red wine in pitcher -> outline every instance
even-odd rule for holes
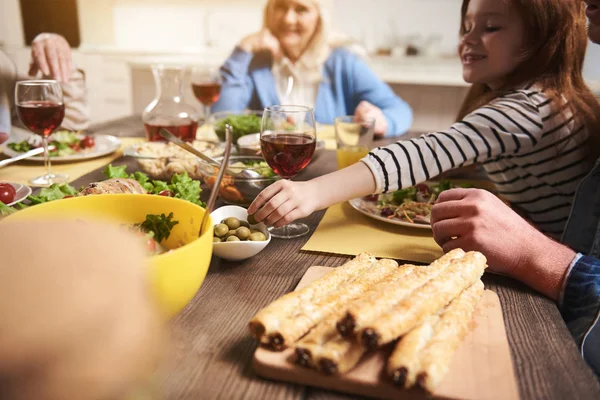
[[[146,135],[148,141],[167,141],[159,133],[160,129],[164,128],[180,139],[188,142],[196,139],[196,133],[198,126],[198,122],[192,120],[190,121],[186,121],[180,124],[167,123],[165,124],[144,124]]]
[[[263,155],[266,161],[277,174],[286,180],[296,175],[308,165],[314,153],[316,145],[315,137],[307,134],[298,134],[286,132],[287,133],[270,133],[261,136],[261,147]]]
[[[202,82],[200,83],[193,83],[192,87],[194,94],[200,103],[201,102],[204,106],[209,106],[216,102],[219,99],[221,91],[221,84],[217,82]]]
[[[63,120],[65,112],[64,104],[60,104],[52,101],[26,101],[17,105],[17,111],[20,119],[25,126],[32,132],[41,136],[48,137],[54,130],[60,126]]]

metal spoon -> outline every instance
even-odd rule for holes
[[[227,124],[225,128],[226,134],[226,140],[225,149],[223,157],[216,180],[213,185],[211,193],[205,209],[205,211],[200,227],[199,237],[201,236],[204,230],[205,225],[208,220],[208,216],[210,215],[214,208],[215,203],[218,196],[221,183],[226,170],[225,166],[227,166],[229,162],[232,144],[231,126]]]
[[[211,157],[204,154],[199,151],[192,146],[178,138],[166,129],[162,128],[159,132],[161,136],[169,141],[209,163],[216,166],[222,166],[219,162]],[[248,169],[244,169],[240,172],[234,172],[228,167],[226,167],[227,172],[229,175],[238,176],[249,179],[261,178],[261,175],[257,172],[253,170]],[[227,163],[224,165],[228,165]]]

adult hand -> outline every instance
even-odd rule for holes
[[[246,52],[255,53],[262,51],[267,51],[271,53],[274,59],[279,59],[282,57],[282,53],[279,41],[275,37],[269,30],[265,28],[258,32],[250,35],[246,37],[240,42],[239,47]]]
[[[319,194],[316,189],[315,181],[301,182],[294,182],[286,180],[281,180],[265,188],[256,198],[248,209],[248,213],[254,216],[257,222],[263,221],[267,226],[281,227],[296,220],[307,216],[318,209],[318,204]]]
[[[31,60],[29,72],[29,76],[35,76],[40,70],[44,76],[49,76],[61,82],[69,82],[73,71],[72,54],[71,49],[65,38],[60,35],[51,33],[40,33],[33,41],[31,47]]]
[[[575,252],[547,237],[526,221],[490,192],[478,189],[452,189],[441,193],[431,212],[431,221],[434,238],[445,252],[458,248],[468,251],[479,251],[486,256],[490,271],[505,274],[520,280],[553,299],[557,298],[567,268],[575,256]]]
[[[388,125],[387,120],[381,109],[367,101],[361,101],[354,112],[354,115],[362,119],[375,119],[375,125],[374,132],[376,136],[384,136],[387,130]]]

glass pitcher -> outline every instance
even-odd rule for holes
[[[142,115],[142,120],[144,124],[147,139],[150,141],[165,141],[159,134],[160,128],[165,128],[179,138],[186,141],[192,141],[196,139],[196,132],[198,127],[199,117],[194,107],[184,102],[184,86],[186,78],[188,74],[188,69],[184,66],[168,66],[160,64],[152,66],[156,87],[156,98],[147,106]]]

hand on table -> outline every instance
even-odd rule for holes
[[[29,76],[34,76],[41,71],[44,76],[48,76],[60,82],[69,82],[73,71],[72,54],[71,49],[65,38],[60,35],[51,33],[40,33],[33,41],[31,45],[31,60],[29,72]]]
[[[318,205],[317,200],[320,196],[315,191],[313,182],[294,182],[286,180],[281,180],[269,186],[259,194],[248,209],[248,213],[254,216],[257,222],[263,222],[268,226],[273,226],[277,228],[309,215],[313,212],[318,209]]]
[[[547,237],[526,221],[490,192],[478,189],[452,189],[441,193],[431,212],[431,223],[435,241],[447,252],[456,248],[461,248],[466,251],[478,251],[484,254],[487,258],[490,271],[508,275],[520,280],[546,295],[556,300],[566,270],[575,256],[575,252]]]
[[[354,115],[362,119],[366,119],[370,118],[375,119],[375,126],[374,130],[375,136],[381,137],[385,135],[388,126],[386,117],[385,116],[381,109],[367,101],[361,101],[354,112]]]
[[[239,47],[246,52],[255,53],[262,51],[266,51],[270,52],[275,60],[282,58],[282,53],[279,41],[275,37],[269,30],[265,28],[258,32],[250,35],[246,37],[239,43]]]

